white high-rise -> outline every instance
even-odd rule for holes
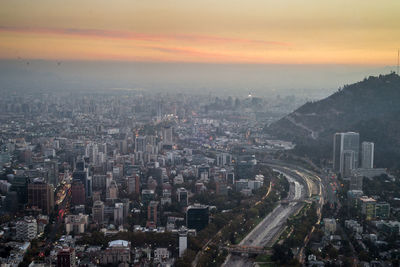
[[[367,169],[369,169],[373,168],[374,160],[374,143],[372,142],[362,142],[361,151],[361,167]]]
[[[116,225],[120,225],[123,224],[124,220],[124,210],[123,203],[115,203],[114,212],[114,222]]]
[[[179,237],[179,257],[182,257],[187,249],[187,239],[188,231],[185,227],[181,227],[178,231]]]
[[[345,168],[345,151],[353,151],[354,153],[353,158],[354,162],[346,166],[353,169],[358,168],[359,164],[359,133],[351,132],[347,132],[345,133],[337,133],[334,135],[333,158],[333,167],[334,171],[339,172],[343,175]]]
[[[21,240],[27,241],[36,238],[37,234],[37,220],[32,217],[24,217],[24,219],[16,223],[16,239]]]

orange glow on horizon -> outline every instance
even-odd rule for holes
[[[351,3],[344,0],[338,0],[333,3],[293,0],[290,4],[267,0],[250,0],[246,3],[223,0],[217,2],[209,0],[197,1],[172,0],[168,1],[137,1],[117,0],[112,3],[104,0],[71,1],[67,4],[49,0],[19,1],[6,0],[1,3],[0,16],[0,59],[9,59],[104,60],[162,62],[180,62],[300,64],[345,64],[392,65],[396,62],[397,50],[400,45],[400,28],[398,21],[400,14],[400,0],[384,0],[375,3],[356,0]]]

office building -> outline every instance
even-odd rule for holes
[[[374,143],[370,142],[362,142],[361,149],[361,168],[365,169],[369,169],[373,168],[374,160]]]
[[[37,208],[41,209],[43,213],[48,215],[53,211],[54,207],[54,193],[53,186],[44,182],[42,179],[35,179],[34,182],[28,185],[28,206],[32,208]]]
[[[157,224],[159,217],[158,213],[159,203],[158,201],[150,201],[150,202],[147,208],[147,220],[150,222],[154,222],[152,223]]]
[[[355,155],[354,151],[348,150],[347,150],[343,152],[343,163],[342,167],[341,172],[343,178],[348,178],[351,176],[352,170],[356,169],[355,168]]]
[[[30,182],[29,178],[25,176],[15,176],[11,183],[10,193],[9,191],[10,199],[12,196],[12,202],[10,201],[11,206],[6,206],[8,207],[15,206],[19,206],[19,208],[22,208],[27,204],[28,200],[28,186]],[[14,211],[11,208],[10,211]],[[16,195],[16,200],[15,198]]]
[[[359,134],[354,132],[348,132],[344,133],[337,133],[334,135],[333,150],[333,167],[334,171],[343,175],[344,171],[345,160],[344,156],[346,151],[354,151],[354,156],[353,169],[358,168],[359,164]]]
[[[142,191],[142,195],[141,202],[146,206],[148,205],[150,201],[154,200],[155,195],[154,190],[143,189]]]
[[[188,229],[182,226],[179,230],[178,232],[179,238],[179,256],[180,258],[183,257],[184,254],[187,249],[187,243]]]
[[[65,227],[67,235],[71,233],[72,232],[75,234],[80,234],[84,233],[88,224],[88,217],[90,216],[81,213],[77,215],[67,215],[65,218]]]
[[[93,190],[104,190],[106,187],[106,175],[100,175],[96,174],[98,175],[93,175],[92,180],[93,185],[92,183]]]
[[[114,212],[114,221],[115,225],[122,225],[124,222],[124,207],[123,203],[115,203]]]
[[[178,188],[177,190],[177,194],[178,202],[180,206],[184,207],[188,205],[188,192],[185,188],[181,187],[183,188]]]
[[[187,209],[186,216],[187,227],[190,229],[197,229],[195,230],[200,231],[203,229],[208,225],[209,221],[209,207],[204,205],[196,204],[191,206],[190,205]]]
[[[74,267],[78,265],[76,265],[75,250],[72,248],[62,248],[57,254],[57,267]]]
[[[101,201],[95,201],[92,208],[92,215],[93,221],[100,224],[104,222],[104,203]]]
[[[227,174],[227,183],[233,185],[235,184],[235,176],[233,172],[231,172]]]
[[[373,220],[371,219],[375,218],[375,209],[376,201],[375,199],[364,196],[362,197],[359,198],[359,199],[361,206],[361,213],[365,216],[366,220]]]
[[[114,200],[118,198],[118,188],[117,184],[113,179],[107,189],[106,194],[106,198],[110,200]]]
[[[128,193],[131,194],[135,193],[136,194],[140,194],[140,177],[137,175],[132,175],[134,176],[130,176],[127,178],[128,188]]]
[[[76,181],[72,183],[71,188],[71,204],[72,206],[79,205],[84,205],[85,203],[85,188],[83,183],[79,181]]]
[[[359,175],[352,174],[350,178],[350,186],[349,190],[362,190],[363,184],[363,176]]]
[[[221,166],[230,165],[232,162],[232,156],[228,153],[219,153],[215,156],[217,156],[216,160],[216,164],[217,166]]]
[[[164,127],[162,130],[163,144],[166,145],[173,145],[173,128],[169,126],[168,127]]]
[[[390,204],[386,202],[379,202],[375,204],[375,217],[379,219],[388,219],[390,215]]]
[[[92,177],[89,176],[88,169],[86,168],[84,168],[84,162],[80,162],[75,165],[77,165],[77,169],[73,172],[72,177],[73,177],[73,181],[80,181],[85,187],[85,197],[88,198],[92,196],[92,188],[93,186],[92,181]],[[85,170],[81,170],[83,167],[84,169]]]
[[[135,138],[135,152],[145,152],[146,148],[146,136],[139,136]]]

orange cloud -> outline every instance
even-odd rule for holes
[[[284,42],[248,39],[242,38],[236,38],[215,36],[180,34],[145,34],[136,32],[128,31],[93,29],[71,28],[49,28],[27,27],[0,26],[0,32],[36,34],[62,35],[108,39],[135,40],[156,42],[161,42],[167,40],[172,40],[193,42],[227,44],[232,43],[240,44],[268,46],[291,46],[291,44]]]

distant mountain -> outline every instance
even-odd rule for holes
[[[372,76],[352,85],[346,85],[330,96],[317,102],[308,102],[295,111],[269,126],[265,126],[265,131],[279,138],[293,141],[298,145],[294,152],[316,159],[320,158],[331,159],[333,136],[334,132],[351,131],[360,132],[360,141],[375,141],[375,162],[378,167],[400,167],[400,77],[394,73],[377,77]]]

